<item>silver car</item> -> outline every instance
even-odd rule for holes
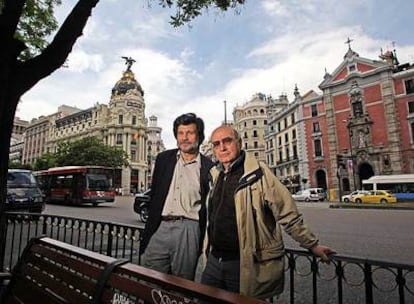
[[[297,201],[303,201],[307,202],[314,201],[318,201],[320,200],[319,195],[316,190],[312,189],[304,189],[306,190],[301,190],[291,196]]]
[[[348,203],[352,201],[352,197],[359,194],[369,194],[369,191],[363,190],[357,190],[350,193],[351,194],[344,195],[341,197],[341,201],[345,203]]]

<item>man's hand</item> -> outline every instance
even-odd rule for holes
[[[327,262],[328,263],[330,262],[329,255],[334,254],[337,252],[328,247],[323,245],[318,244],[311,248],[310,249],[314,255],[320,257],[323,262]]]

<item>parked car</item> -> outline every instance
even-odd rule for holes
[[[25,211],[29,212],[40,213],[44,210],[45,206],[42,193],[38,186],[35,178],[30,170],[16,169],[9,169],[7,175],[7,193],[5,205],[6,211]]]
[[[355,195],[362,194],[369,194],[369,191],[365,190],[357,190],[350,193],[351,194],[344,195],[340,198],[342,198],[341,201],[345,203],[348,203],[352,201],[352,199]]]
[[[325,190],[322,188],[308,188],[307,190],[311,191],[312,193],[315,192],[317,193],[319,200],[319,201],[323,201],[327,199],[327,195]]]
[[[136,212],[139,216],[140,220],[145,223],[147,222],[149,213],[149,205],[151,193],[151,189],[147,189],[147,190],[141,193],[139,193],[135,194],[134,199],[134,212]]]
[[[382,204],[389,203],[396,203],[397,199],[394,194],[388,191],[384,190],[372,190],[367,193],[359,194],[352,197],[352,202],[357,203],[384,203]]]
[[[301,190],[291,196],[297,201],[303,201],[307,202],[312,201],[319,201],[320,199],[319,195],[316,190],[312,189],[304,189],[306,190]]]

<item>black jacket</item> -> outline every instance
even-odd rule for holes
[[[173,149],[162,152],[157,156],[153,173],[151,187],[151,195],[149,217],[144,230],[140,243],[140,254],[144,253],[150,239],[158,228],[161,222],[161,215],[170,186],[174,172],[175,166],[177,162],[177,155],[178,149]],[[209,171],[213,165],[212,161],[203,155],[201,155],[200,183],[201,193],[201,208],[199,214],[200,238],[199,251],[201,252],[202,245],[205,233],[206,225],[206,199],[209,189]]]

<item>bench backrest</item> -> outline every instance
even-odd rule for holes
[[[261,301],[243,296],[220,289],[207,286],[202,284],[152,270],[133,264],[129,263],[118,267],[112,272],[108,280],[102,295],[102,303],[108,304],[111,303],[116,304],[149,303],[157,304],[166,303],[189,304],[196,303],[235,303],[239,304],[256,303],[266,303]]]
[[[144,268],[121,259],[116,259],[45,237],[31,240],[13,270],[11,279],[0,302],[5,303],[74,303],[78,304],[89,303],[127,304],[154,303],[235,303],[239,304],[250,303],[265,303],[258,300],[244,297],[236,294]]]
[[[48,238],[38,238],[30,241],[12,272],[12,278],[6,289],[3,299],[4,303],[32,303],[36,302],[41,303],[92,303],[98,282],[106,266],[115,261],[115,259]]]

